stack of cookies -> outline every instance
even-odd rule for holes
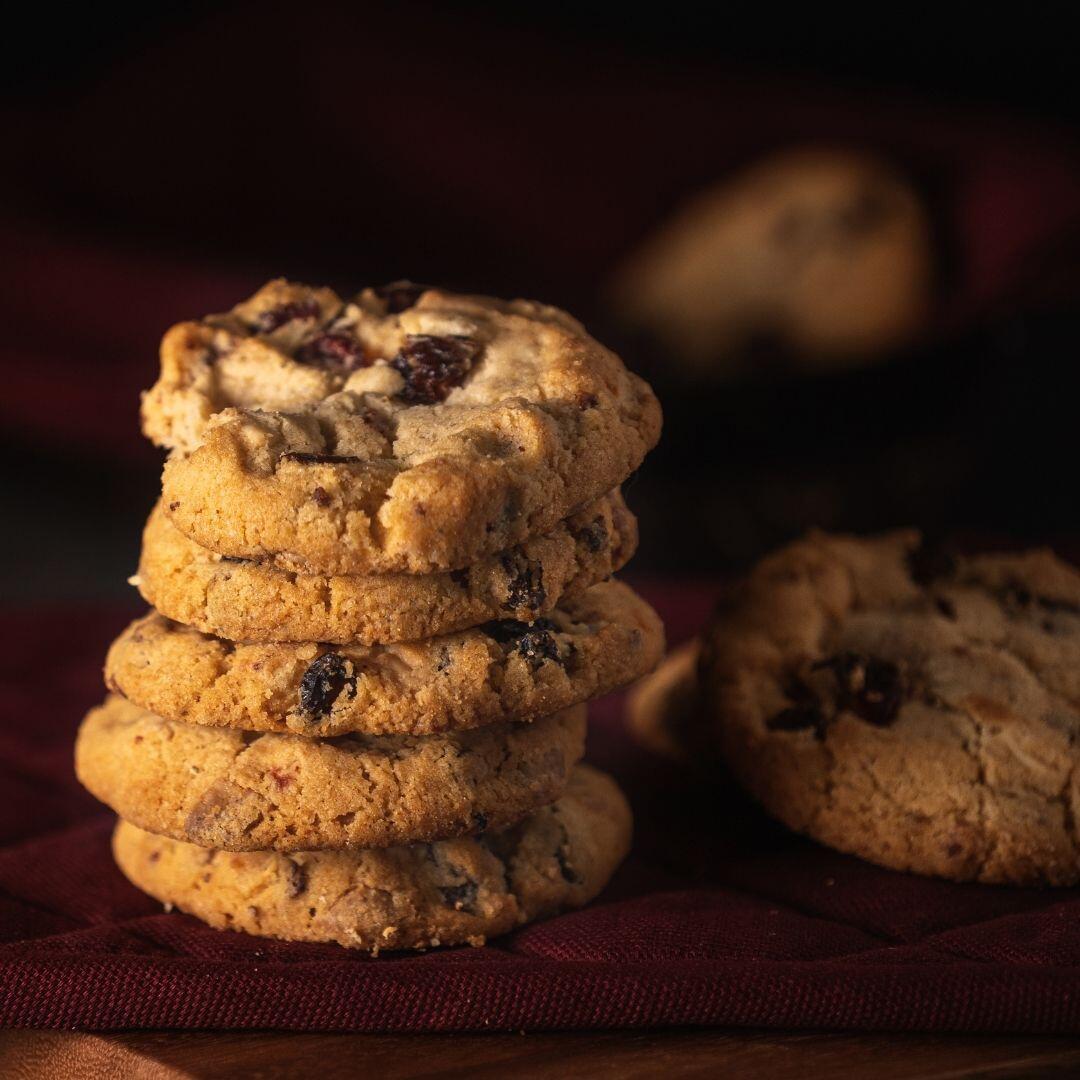
[[[663,653],[662,624],[644,601],[611,577],[635,551],[637,526],[617,490],[659,438],[660,410],[652,391],[565,313],[539,304],[467,297],[399,282],[343,301],[331,291],[275,281],[225,315],[179,324],[162,341],[160,378],[143,400],[144,431],[169,451],[161,500],[147,522],[136,585],[154,610],[127,628],[110,649],[105,672],[110,696],[83,721],[75,754],[80,781],[120,815],[113,851],[122,870],[140,889],[213,925],[294,940],[332,941],[373,951],[478,942],[522,923],[586,903],[602,889],[630,845],[629,807],[611,779],[583,764],[586,701],[646,674]]]

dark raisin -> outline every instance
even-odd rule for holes
[[[445,646],[441,646],[435,666],[436,671],[440,673],[447,671],[451,664],[451,659],[449,649]]]
[[[575,534],[575,539],[584,544],[589,552],[598,553],[603,549],[608,540],[608,530],[603,518],[598,517],[592,522],[578,530]]]
[[[468,591],[470,587],[471,577],[470,572],[470,568],[467,567],[459,570],[450,571],[450,577],[453,582],[464,591]]]
[[[290,859],[286,859],[287,867],[287,878],[285,884],[286,896],[290,899],[295,899],[304,894],[308,886],[308,880],[306,868]]]
[[[309,300],[285,302],[260,312],[253,322],[253,328],[259,333],[267,334],[296,319],[307,319],[318,318],[321,313],[319,305],[313,298]]]
[[[250,561],[244,558],[225,555],[220,556],[220,561],[231,563],[242,563]]]
[[[546,660],[561,661],[557,643],[551,632],[557,629],[554,623],[547,619],[541,618],[530,624],[514,620],[500,620],[487,623],[481,628],[486,634],[505,647],[515,648],[519,654],[529,661],[534,669],[539,668]]]
[[[468,880],[458,885],[440,887],[439,891],[446,905],[460,911],[472,912],[478,897],[478,884],[474,881]]]
[[[462,384],[480,350],[479,344],[471,338],[459,336],[447,337],[412,335],[390,364],[405,378],[405,384],[398,396],[410,404],[431,404],[444,401],[452,389]]]
[[[893,662],[848,651],[815,663],[814,668],[830,670],[836,678],[839,690],[839,706],[852,712],[861,719],[876,726],[887,726],[895,720],[904,698],[904,687],[899,667]]]
[[[934,602],[935,606],[940,614],[947,619],[951,621],[956,621],[957,617],[957,612],[954,603],[946,597],[935,597]]]
[[[580,410],[585,411],[597,408],[599,404],[599,398],[594,394],[588,393],[578,395],[577,404]]]
[[[312,498],[315,503],[321,507],[328,507],[333,501],[332,497],[322,486],[316,486],[312,492]]]
[[[348,687],[351,692],[355,693],[355,677],[349,674],[346,660],[339,654],[331,652],[325,654],[314,661],[308,668],[301,681],[299,696],[301,708],[311,716],[318,717],[327,715],[340,694]]]
[[[488,817],[480,811],[473,811],[473,830],[477,833],[482,833],[486,831],[488,827],[489,821]]]
[[[955,556],[943,544],[924,540],[916,549],[908,553],[907,560],[909,572],[915,583],[923,587],[930,586],[933,582],[952,577],[956,571],[957,565]]]
[[[431,286],[414,283],[407,280],[399,280],[379,286],[373,290],[377,296],[385,301],[387,314],[395,314],[413,307],[424,292],[428,290]]]
[[[1080,615],[1080,606],[1075,603],[1032,593],[1028,588],[1016,581],[1010,581],[1001,592],[1002,602],[1007,606],[1017,608],[1029,609],[1036,606],[1045,612],[1053,614],[1061,613],[1075,615]]]
[[[766,720],[766,726],[769,730],[778,731],[796,731],[813,729],[822,730],[825,725],[825,717],[818,705],[795,705],[784,709]]]
[[[303,464],[345,464],[358,463],[362,460],[358,456],[295,451],[286,451],[281,456],[282,460],[288,460]]]
[[[508,576],[507,598],[504,607],[511,609],[525,608],[535,611],[542,607],[546,599],[546,591],[543,584],[543,569],[540,563],[527,559],[520,551],[502,555],[500,561],[504,571]]]
[[[360,368],[369,367],[373,361],[366,353],[361,343],[351,335],[339,332],[330,332],[321,334],[299,348],[295,355],[296,361],[311,366],[342,373],[349,373]]]

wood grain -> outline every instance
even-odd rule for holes
[[[256,1076],[270,1080],[314,1076],[327,1080],[343,1077],[424,1078],[513,1076],[515,1080],[609,1076],[628,1079],[723,1076],[732,1080],[810,1080],[870,1076],[877,1080],[950,1080],[979,1077],[994,1080],[1080,1075],[1080,1042],[1054,1038],[792,1034],[706,1031],[473,1036],[398,1036],[255,1033],[130,1033],[107,1035],[37,1031],[0,1032],[0,1076],[14,1080],[129,1078],[135,1080]]]

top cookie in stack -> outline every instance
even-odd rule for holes
[[[105,679],[116,697],[86,718],[76,752],[82,782],[124,817],[115,848],[124,873],[150,893],[220,926],[376,949],[477,940],[523,920],[586,902],[603,886],[629,844],[629,809],[612,783],[581,765],[584,702],[647,673],[662,654],[663,630],[653,610],[627,587],[607,579],[634,554],[637,527],[617,488],[659,438],[660,410],[649,388],[562,311],[534,303],[469,297],[398,283],[343,301],[331,291],[276,281],[227,314],[177,325],[163,338],[161,376],[143,400],[144,431],[170,452],[160,501],[147,522],[136,585],[156,610],[131,625],[110,648]],[[363,878],[366,888],[409,897],[409,910],[392,912],[352,895],[346,909],[303,898],[292,863],[301,853],[308,878]],[[499,860],[505,871],[457,882],[464,856],[439,847],[469,836],[482,845],[467,860]],[[251,908],[237,904],[246,876],[284,890]],[[203,878],[201,847],[251,853]],[[488,878],[504,890],[497,899],[478,899]],[[444,863],[454,869],[452,887],[437,884]]]

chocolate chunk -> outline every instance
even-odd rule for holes
[[[293,301],[280,304],[260,312],[253,322],[253,328],[259,333],[267,334],[296,319],[311,319],[320,317],[321,311],[318,302],[312,299],[301,301]]]
[[[557,643],[551,632],[558,629],[549,619],[541,618],[530,624],[515,620],[497,620],[483,625],[482,630],[502,646],[516,649],[519,654],[529,661],[534,670],[539,668],[547,659],[562,663]]]
[[[327,332],[319,335],[299,348],[294,358],[299,363],[343,374],[350,373],[358,369],[371,366],[373,359],[367,355],[362,344],[350,334],[339,332]]]
[[[893,662],[846,651],[812,665],[815,670],[828,669],[835,676],[839,690],[838,701],[840,708],[852,712],[861,719],[876,726],[885,727],[895,720],[904,698],[904,685],[899,667]]]
[[[501,555],[500,562],[509,579],[506,601],[503,606],[509,609],[527,608],[533,612],[543,607],[546,597],[546,591],[543,584],[543,569],[540,563],[527,559],[521,551]]]
[[[399,280],[376,287],[373,290],[377,296],[385,301],[387,314],[395,314],[413,307],[424,292],[428,290],[431,286],[414,283],[407,280]]]
[[[304,894],[308,886],[308,880],[306,868],[290,859],[286,858],[286,874],[285,888],[286,896],[290,899],[295,899]]]
[[[331,652],[323,655],[314,661],[307,669],[301,681],[299,696],[300,706],[304,712],[314,717],[321,717],[330,713],[334,703],[342,692],[348,688],[351,694],[355,694],[355,676],[349,675],[347,663],[340,654]]]
[[[473,914],[478,895],[478,884],[472,880],[467,880],[462,884],[450,886],[440,886],[439,891],[445,904],[457,910]]]
[[[281,460],[288,460],[303,464],[347,464],[358,463],[362,460],[358,456],[294,451],[286,451],[281,456]]]
[[[608,531],[603,518],[599,517],[592,522],[578,530],[574,534],[576,540],[584,544],[587,549],[594,554],[600,552],[608,541]]]
[[[401,350],[389,363],[405,378],[405,385],[397,396],[411,404],[432,404],[443,401],[454,388],[462,384],[480,350],[479,344],[471,338],[461,336],[443,337],[416,335],[409,337]]]

